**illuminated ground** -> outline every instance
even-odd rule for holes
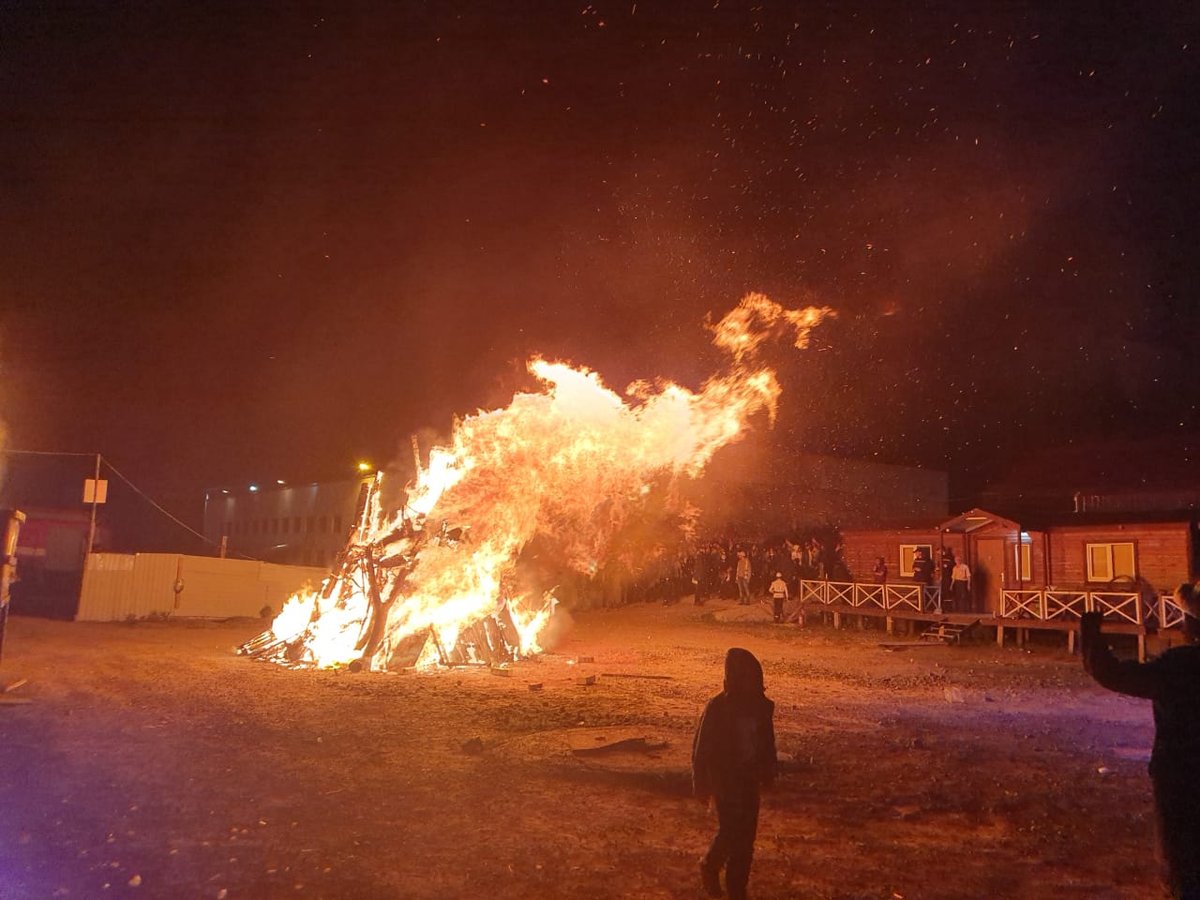
[[[33,704],[0,708],[0,898],[97,897],[549,898],[698,897],[696,863],[714,824],[689,796],[687,760],[693,723],[703,700],[719,688],[722,651],[739,644],[761,655],[776,714],[784,773],[762,816],[751,888],[756,898],[1158,897],[1145,760],[1152,733],[1149,707],[1093,687],[1064,650],[999,650],[991,645],[892,653],[877,647],[881,634],[718,621],[729,606],[637,606],[582,614],[553,654],[501,678],[482,671],[384,676],[289,671],[233,656],[232,648],[258,631],[259,623],[99,625],[11,620],[0,681],[30,680],[6,697],[31,698]],[[569,747],[595,732],[669,741],[663,751],[580,758]],[[576,683],[580,674],[610,673],[589,687]],[[612,674],[671,676],[667,679],[614,678]]]

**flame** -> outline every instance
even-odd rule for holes
[[[424,641],[413,663],[419,667],[445,662],[452,648],[466,647],[467,659],[486,659],[488,636],[511,629],[503,641],[523,657],[541,651],[538,641],[558,602],[552,593],[533,595],[516,590],[514,569],[519,553],[536,538],[554,547],[567,569],[588,574],[607,557],[614,538],[673,477],[697,477],[718,449],[740,438],[752,416],[764,411],[773,422],[780,388],[773,370],[757,361],[758,348],[770,337],[793,331],[795,347],[805,347],[810,330],[833,311],[826,308],[785,309],[761,294],[751,294],[713,326],[713,343],[731,354],[729,370],[708,379],[697,393],[674,383],[631,385],[624,400],[589,369],[535,357],[527,366],[543,390],[516,394],[506,408],[479,412],[458,422],[446,447],[435,447],[407,489],[404,507],[387,515],[379,508],[380,474],[339,569],[332,572],[320,589],[300,592],[288,601],[266,634],[251,644],[273,649],[268,658],[294,665],[339,666],[358,661],[376,670],[395,664],[410,641]],[[693,522],[696,510],[677,510]]]

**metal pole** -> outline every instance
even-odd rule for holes
[[[22,511],[12,510],[5,528],[5,534],[0,551],[0,657],[2,657],[3,644],[9,607],[10,588],[16,568],[16,549],[20,528],[26,517]]]
[[[89,529],[87,547],[87,555],[89,558],[93,551],[95,533],[96,529],[97,507],[100,480],[101,460],[101,455],[97,452],[95,462],[95,471],[93,487],[93,498],[91,508]]]

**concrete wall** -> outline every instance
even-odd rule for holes
[[[206,618],[259,617],[267,607],[273,617],[290,595],[307,585],[318,586],[328,572],[325,568],[287,566],[248,560],[166,554],[130,554],[94,553],[86,563],[76,621],[115,621],[159,615]],[[178,581],[182,588],[177,594],[174,588]]]
[[[720,452],[698,484],[685,486],[684,493],[702,512],[702,530],[716,534],[727,528],[740,536],[763,538],[810,526],[835,525],[844,530],[880,527],[889,523],[920,521],[940,522],[949,516],[949,480],[946,472],[797,452],[780,459],[754,455],[754,446],[735,445]]]
[[[224,536],[228,538],[227,556],[243,555],[289,565],[328,566],[345,546],[354,522],[362,479],[292,485],[263,485],[258,491],[210,491],[205,499],[204,535],[215,544]]]

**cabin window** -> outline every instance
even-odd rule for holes
[[[1136,574],[1134,543],[1090,543],[1086,544],[1087,570],[1087,579],[1091,582],[1106,582],[1123,577],[1134,578]]]
[[[1014,570],[1017,574],[1018,581],[1031,581],[1031,543],[1025,542],[1014,545]]]
[[[912,577],[913,573],[913,560],[919,548],[924,548],[927,557],[931,560],[933,559],[932,548],[932,544],[901,544],[899,549],[900,567],[900,573],[901,577]]]

